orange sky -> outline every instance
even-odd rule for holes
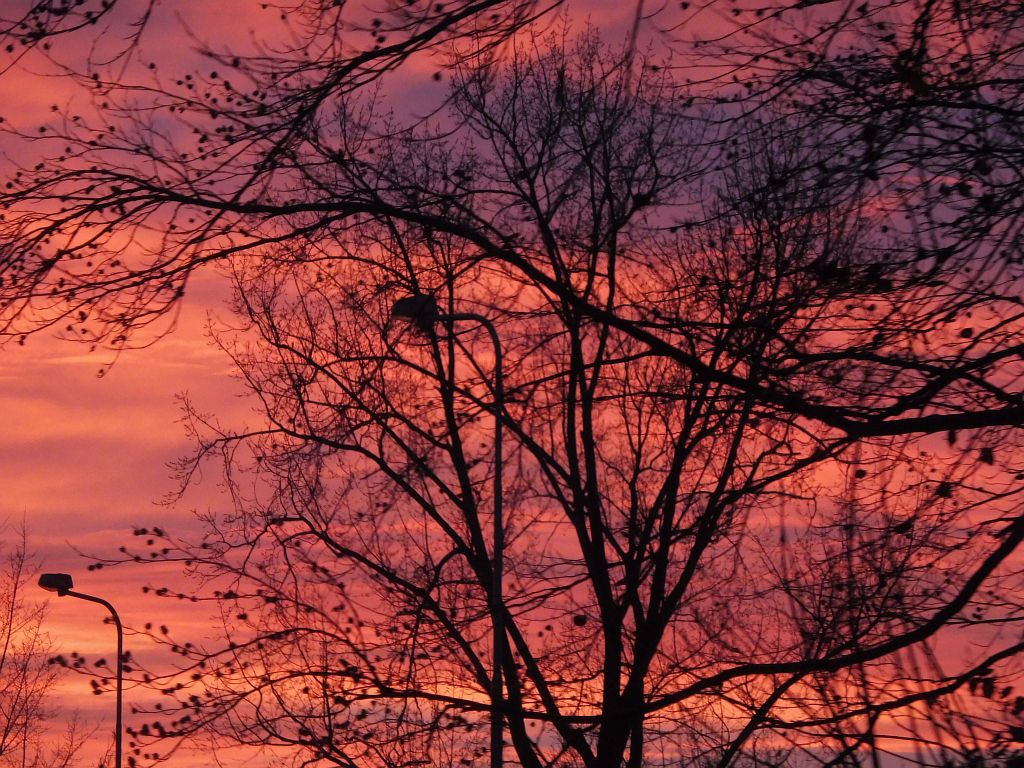
[[[231,380],[228,358],[208,345],[204,332],[207,311],[219,307],[223,282],[212,273],[191,286],[175,333],[149,348],[124,353],[103,378],[96,374],[109,363],[110,355],[43,334],[30,338],[24,347],[9,345],[0,352],[0,520],[8,522],[7,535],[24,520],[34,549],[46,570],[72,573],[78,590],[107,598],[116,606],[127,628],[157,620],[194,639],[208,625],[206,607],[144,597],[139,579],[158,579],[160,572],[111,569],[88,572],[88,562],[75,549],[105,555],[130,542],[132,527],[157,524],[173,531],[194,524],[188,507],[165,508],[154,503],[174,488],[167,464],[190,449],[179,419],[176,395],[187,392],[206,410],[244,419],[247,406],[237,398],[241,388]],[[46,625],[60,652],[78,651],[93,658],[114,656],[115,636],[102,607],[77,600],[52,598]],[[0,111],[7,120],[30,124],[50,119],[50,105],[68,103],[74,91],[65,79],[39,76],[47,66],[35,60],[0,79]],[[53,730],[60,732],[60,721],[77,711],[97,730],[80,763],[93,766],[110,742],[114,707],[113,696],[93,697],[86,679],[71,675],[62,684],[52,701],[57,717]],[[255,23],[278,28],[277,16],[260,12],[252,0],[222,0],[201,4],[203,19],[184,19],[200,38],[204,27],[244,51]],[[141,57],[156,40],[162,73],[171,74],[176,62],[163,52],[178,48],[180,61],[189,59],[193,44],[168,8],[161,9],[148,30]],[[207,482],[204,492],[188,500],[195,506],[218,504],[215,485]],[[182,753],[170,765],[213,765],[195,754]],[[137,656],[146,652],[140,640],[128,637],[125,648]],[[24,164],[24,149],[0,145],[0,149]],[[125,716],[129,723],[133,691],[126,691]],[[423,72],[423,82],[433,83],[429,73]],[[226,38],[232,26],[240,33]]]
[[[192,524],[188,508],[169,509],[153,503],[173,488],[167,464],[190,447],[179,424],[175,395],[186,391],[211,408],[243,416],[247,406],[237,398],[238,388],[228,377],[228,362],[204,339],[205,304],[213,302],[199,290],[186,306],[178,332],[153,347],[124,354],[103,379],[96,372],[109,360],[106,354],[45,337],[31,338],[25,347],[9,347],[0,354],[0,477],[0,519],[15,525],[25,519],[31,544],[46,570],[72,573],[78,590],[108,598],[118,609],[127,627],[156,619],[187,632],[186,623],[200,632],[206,618],[204,607],[147,599],[141,594],[142,579],[151,580],[162,575],[154,571],[86,570],[88,562],[73,550],[108,554],[129,540],[132,526],[157,524],[174,529]],[[104,611],[99,606],[68,598],[51,600],[46,626],[61,651],[77,650],[94,657],[113,657],[114,629],[103,625]],[[89,755],[104,747],[111,726],[114,698],[92,696],[86,679],[70,677],[53,702],[63,717],[78,709],[101,730]],[[193,504],[217,504],[216,488],[208,487],[205,498],[192,497]],[[129,637],[125,647],[138,655],[146,650]],[[191,759],[181,764],[200,765]]]
[[[75,552],[109,553],[130,542],[131,527],[157,524],[173,530],[193,523],[187,506],[170,510],[153,503],[174,487],[166,465],[190,448],[180,424],[176,395],[187,391],[203,409],[243,419],[248,406],[238,398],[240,387],[229,378],[229,360],[208,345],[204,333],[207,311],[218,307],[223,283],[211,272],[191,287],[176,332],[148,349],[125,352],[104,378],[96,375],[109,361],[109,355],[43,335],[30,338],[24,347],[8,346],[0,354],[0,521],[15,527],[24,519],[32,546],[46,570],[73,573],[78,590],[106,597],[117,606],[127,627],[155,620],[201,633],[207,615],[204,607],[143,597],[138,579],[158,576],[153,570],[140,573],[116,569],[86,572],[87,561]],[[234,41],[235,50],[246,50],[258,28],[276,34],[282,24],[275,13],[261,12],[254,0],[220,0],[210,3],[160,5],[141,46],[142,61],[159,60],[161,75],[175,74],[175,65],[188,68],[194,44],[182,27],[187,24],[195,37]],[[51,104],[67,104],[73,97],[69,82],[58,77],[41,77],[48,67],[38,60],[25,60],[24,67],[0,78],[0,112],[6,119],[30,124],[49,119]],[[101,607],[67,598],[51,599],[47,627],[59,649],[112,658],[114,646],[113,627],[103,625]],[[74,677],[63,683],[53,703],[60,718],[79,710],[98,731],[81,764],[90,765],[109,742],[114,703],[113,696],[92,697],[87,680]],[[631,24],[636,5],[608,0],[594,0],[571,7],[574,16],[623,32]],[[430,79],[433,69],[422,67],[402,87],[428,103],[444,88]],[[216,489],[208,482],[204,491],[189,500],[197,506],[218,504]],[[168,765],[203,766],[205,761],[193,754],[182,754]],[[140,655],[139,641],[128,637],[126,649]],[[13,157],[14,148],[0,143],[0,152]],[[130,689],[126,696],[126,719],[133,697]],[[22,147],[15,159],[27,163]],[[184,6],[185,18],[175,17]]]

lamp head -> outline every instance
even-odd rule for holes
[[[440,316],[436,299],[432,296],[425,294],[416,294],[398,299],[393,306],[392,317],[406,320],[425,332],[429,331]]]
[[[60,573],[45,573],[40,575],[38,582],[39,586],[45,590],[57,593],[59,597],[66,595],[74,586],[72,577],[68,574]]]

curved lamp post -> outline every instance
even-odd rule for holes
[[[495,353],[494,380],[495,463],[493,517],[493,551],[492,562],[491,609],[493,633],[493,654],[490,693],[492,711],[490,737],[490,766],[500,768],[503,764],[503,679],[502,670],[505,654],[505,634],[502,593],[504,542],[502,511],[502,416],[504,405],[503,363],[500,339],[494,326],[487,317],[475,313],[459,312],[447,314],[441,313],[433,296],[418,294],[396,300],[392,310],[392,317],[406,320],[427,332],[439,323],[448,325],[464,320],[477,322],[486,328],[491,338]]]
[[[122,715],[123,693],[123,628],[119,617],[113,606],[107,601],[98,597],[73,591],[73,579],[69,574],[57,573],[47,573],[41,575],[38,582],[39,586],[45,590],[56,593],[60,597],[69,596],[100,604],[108,610],[114,622],[117,632],[116,700],[115,749],[115,768],[122,768]]]

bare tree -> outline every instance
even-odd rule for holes
[[[11,0],[0,12],[0,39],[3,45],[0,61],[0,73],[7,73],[28,53],[38,47],[49,53],[54,42],[87,30],[94,33],[98,25],[105,25],[111,16],[117,15],[118,0]],[[132,23],[137,27],[142,27],[152,8],[152,2],[143,3]],[[129,3],[121,1],[122,8]]]
[[[1022,42],[1024,38],[1024,13],[996,2],[959,3],[942,0],[891,0],[865,3],[817,2],[735,7],[732,32],[701,43],[702,61],[733,78],[732,87],[715,92],[719,98],[755,110],[764,103],[814,124],[816,132],[832,138],[838,151],[822,171],[837,184],[856,190],[870,188],[894,214],[893,229],[914,236],[923,250],[921,260],[957,258],[971,261],[977,271],[1019,268],[1021,210],[1014,202],[1021,195]]]
[[[75,723],[69,723],[69,729],[63,738],[56,737],[47,721],[52,715],[47,701],[57,679],[58,669],[49,663],[53,647],[43,628],[44,609],[41,604],[28,598],[26,594],[33,572],[33,564],[27,551],[24,531],[3,552],[3,569],[0,575],[0,696],[0,767],[37,768],[43,766],[66,768],[71,765],[83,742],[83,735]]]
[[[941,431],[969,426],[1018,424],[1024,412],[1016,401],[969,412],[933,413],[925,421],[888,411],[885,425],[869,424],[854,410],[801,401],[799,393],[775,392],[707,367],[657,327],[584,303],[551,274],[524,259],[501,233],[450,216],[437,198],[410,200],[402,191],[365,185],[363,177],[387,170],[377,156],[365,155],[388,129],[386,119],[374,120],[372,102],[360,102],[358,83],[328,74],[350,59],[334,52],[342,31],[316,2],[294,9],[300,42],[275,56],[247,58],[209,50],[210,70],[183,75],[178,86],[154,76],[151,82],[99,81],[98,115],[70,115],[43,126],[8,128],[15,136],[55,148],[39,164],[15,170],[2,199],[7,212],[2,229],[0,329],[14,339],[44,327],[57,329],[70,337],[120,348],[135,334],[166,318],[184,293],[190,274],[203,266],[283,241],[351,227],[359,216],[383,217],[423,224],[462,239],[603,322],[607,322],[685,366],[809,418],[853,434]],[[943,213],[917,197],[897,197],[884,231],[903,238],[903,250],[887,249],[879,254],[947,274],[985,273],[986,254],[1015,253],[1015,242],[981,237],[946,226],[896,225],[903,217],[933,219]],[[797,175],[810,184],[828,178],[840,192],[875,191],[861,182],[873,174],[851,134],[808,121],[842,111],[829,100],[813,111],[793,114],[819,146],[829,140],[839,152]],[[798,59],[815,38],[798,38],[787,50]],[[485,57],[494,51],[483,42],[506,38],[484,35],[476,49]],[[140,174],[138,162],[157,158],[153,172]],[[1018,279],[1019,264],[1010,258],[1008,280]],[[306,60],[305,50],[323,50],[322,60]],[[941,141],[929,157],[948,158]],[[869,271],[885,270],[882,256]],[[1002,229],[1017,231],[1011,217]],[[719,116],[735,123],[736,114]]]
[[[832,148],[787,119],[744,123],[744,133],[723,144],[663,70],[631,71],[595,39],[462,70],[454,85],[452,131],[370,136],[354,118],[341,121],[345,162],[303,165],[311,190],[349,189],[346,199],[366,200],[357,226],[307,204],[288,204],[290,235],[255,258],[234,261],[235,308],[247,324],[240,338],[223,342],[266,410],[266,425],[238,433],[190,410],[200,452],[181,466],[186,481],[204,461],[220,456],[237,509],[205,518],[209,534],[199,543],[143,528],[149,546],[128,553],[126,562],[180,560],[205,589],[154,587],[159,595],[212,601],[222,612],[224,647],[165,640],[182,658],[179,672],[149,680],[168,697],[134,733],[138,745],[198,733],[216,741],[287,748],[301,761],[345,765],[470,764],[484,753],[489,681],[491,560],[493,351],[473,324],[416,332],[389,321],[390,303],[407,292],[431,292],[448,311],[472,310],[493,318],[504,348],[507,575],[503,620],[512,654],[502,670],[508,757],[528,766],[858,762],[901,750],[904,731],[931,722],[923,714],[985,677],[1013,677],[1020,644],[999,631],[1019,620],[1018,576],[1008,563],[1024,534],[1015,479],[1017,426],[1000,424],[1020,382],[998,363],[1016,354],[1019,316],[1005,275],[970,289],[957,271],[917,271],[902,239],[883,235],[888,212],[817,179]],[[909,662],[960,633],[968,631],[977,649],[944,671]],[[973,317],[970,325],[943,320],[956,306]]]
[[[193,270],[216,261],[230,273],[244,332],[221,340],[265,410],[265,424],[239,431],[188,409],[200,451],[180,467],[186,483],[207,460],[220,458],[236,508],[208,516],[202,542],[139,528],[147,545],[100,563],[180,561],[198,581],[195,591],[157,585],[157,595],[210,601],[222,614],[224,644],[205,646],[155,630],[181,657],[180,670],[141,677],[167,696],[134,731],[136,747],[196,734],[217,742],[279,748],[298,762],[344,765],[471,764],[485,752],[484,722],[501,718],[509,757],[526,766],[861,764],[900,751],[940,765],[958,738],[964,755],[1012,743],[1018,715],[1010,687],[1018,672],[1019,575],[1013,561],[1020,543],[1021,283],[1016,242],[977,235],[893,180],[892,198],[844,114],[840,92],[819,111],[786,102],[788,70],[777,62],[763,99],[702,106],[700,89],[680,83],[675,64],[610,49],[589,36],[576,46],[517,37],[506,53],[483,39],[475,56],[455,56],[448,116],[407,128],[359,95],[329,9],[301,3],[312,52],[242,59],[210,53],[211,65],[173,87],[104,85],[103,124],[70,119],[44,128],[60,148],[48,164],[25,169],[4,195],[5,326],[12,335],[61,322],[67,334],[117,346],[177,303]],[[494,456],[491,418],[497,410],[509,430],[505,459],[507,573],[501,621],[509,648],[498,707],[489,700]],[[478,312],[494,322],[504,353],[505,393],[498,401],[489,339],[470,323],[415,331],[389,320],[394,299],[429,292],[448,313]],[[956,717],[955,702],[973,687],[1005,728]],[[798,59],[817,38],[786,43]],[[970,651],[947,651],[962,636]]]

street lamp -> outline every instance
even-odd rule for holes
[[[493,622],[493,654],[490,692],[491,706],[490,755],[492,768],[500,768],[503,764],[503,681],[502,670],[505,654],[505,635],[502,592],[504,544],[502,513],[502,423],[504,403],[503,366],[501,344],[495,327],[487,317],[471,312],[441,313],[433,295],[416,294],[397,300],[392,308],[392,317],[405,319],[426,332],[439,323],[449,325],[462,320],[478,322],[488,331],[495,350],[494,383],[494,401],[493,406],[495,429],[494,445],[495,459],[493,515],[493,544],[491,602],[490,608]]]
[[[39,586],[45,590],[56,593],[59,597],[70,596],[102,605],[108,610],[114,622],[117,633],[116,702],[115,747],[115,768],[122,768],[122,715],[123,693],[123,628],[119,617],[113,606],[107,601],[98,597],[73,591],[73,579],[69,574],[59,573],[47,573],[41,575],[38,582]]]

